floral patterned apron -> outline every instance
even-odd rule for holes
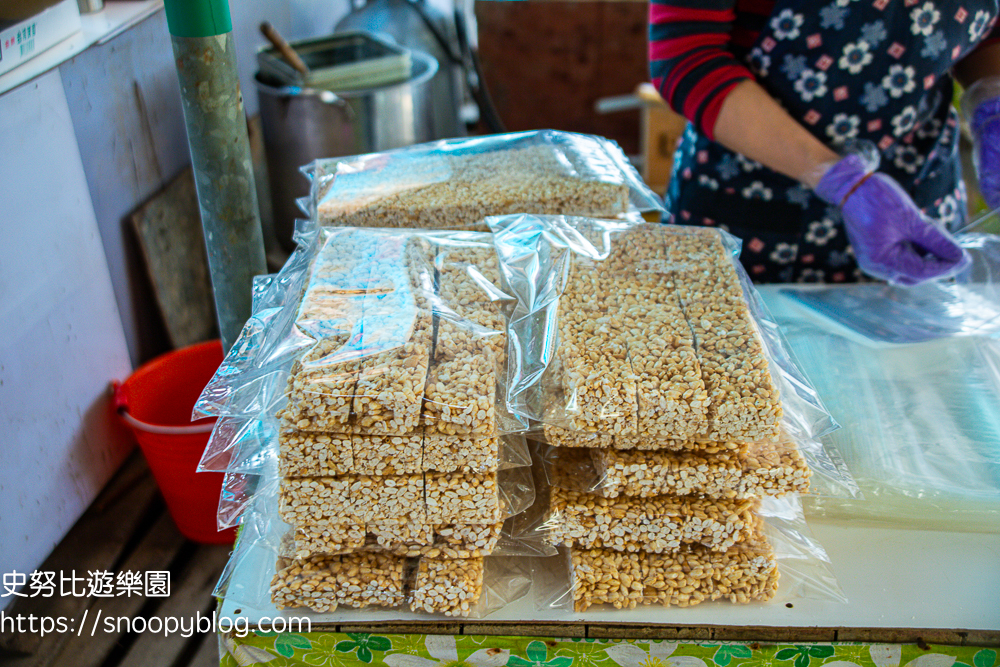
[[[954,86],[948,70],[988,34],[998,14],[998,0],[947,2],[943,0],[834,0],[825,3],[780,0],[744,60],[761,85],[797,120],[823,142],[836,148],[859,138],[871,141],[881,150],[881,170],[897,180],[925,213],[954,228],[964,220],[966,205],[958,158],[958,118],[951,104]],[[755,282],[843,282],[861,279],[837,208],[815,197],[810,189],[700,135],[690,123],[675,154],[674,173],[668,193],[668,207],[678,224],[720,225],[744,240],[741,260]]]

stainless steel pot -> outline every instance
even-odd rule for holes
[[[388,36],[402,47],[430,54],[439,62],[439,70],[429,84],[435,99],[434,121],[435,139],[459,137],[467,134],[460,110],[464,95],[464,72],[459,49],[456,40],[453,20],[437,9],[427,0],[367,0],[362,7],[353,10],[336,25],[335,32],[362,30]]]
[[[255,76],[276,236],[287,251],[295,249],[292,237],[295,219],[304,217],[295,200],[308,194],[309,182],[298,170],[318,158],[345,156],[388,150],[434,139],[434,101],[428,83],[439,69],[436,59],[424,53],[411,52],[412,70],[410,79],[400,83],[374,88],[339,92],[293,87],[274,86],[258,72]]]

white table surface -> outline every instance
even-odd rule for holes
[[[847,599],[847,603],[803,597],[790,598],[780,592],[776,601],[739,606],[724,602],[705,603],[688,609],[648,607],[617,611],[594,608],[583,614],[564,609],[541,608],[531,593],[486,617],[488,622],[568,622],[781,627],[904,628],[1000,631],[1000,530],[993,533],[954,532],[878,526],[869,523],[808,519],[814,538],[826,549],[837,581]],[[227,598],[220,615],[232,618],[245,615],[253,624],[275,616],[309,617],[314,624],[357,624],[396,621],[430,621],[436,617],[399,610],[363,610],[345,609],[329,614],[315,614],[303,609],[279,611],[265,601],[255,606]],[[232,584],[236,587],[269,581],[274,572],[273,554],[261,549],[251,555],[234,571]],[[772,308],[780,298],[773,287],[761,290]]]
[[[538,609],[531,594],[488,616],[487,621],[620,623],[792,627],[922,628],[985,630],[1000,630],[1000,535],[850,526],[839,523],[810,521],[814,536],[827,550],[836,577],[849,602],[843,603],[802,598],[763,604],[733,605],[726,602],[705,603],[688,609],[647,607],[619,611],[594,609],[584,613],[553,609]],[[223,617],[246,616],[251,623],[278,616],[308,616],[314,624],[347,624],[394,621],[429,621],[435,617],[401,610],[341,610],[328,614],[315,614],[302,609],[280,611],[268,604],[256,608],[227,599],[220,610]],[[273,556],[261,551],[234,573],[234,585],[270,580],[274,571]]]

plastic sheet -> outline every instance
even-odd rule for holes
[[[740,242],[720,230],[558,216],[515,215],[488,219],[510,293],[516,298],[509,324],[508,407],[521,417],[574,431],[644,439],[670,438],[687,442],[716,441],[754,442],[777,439],[782,427],[793,436],[819,437],[837,427],[814,390],[789,354],[779,330],[736,260]]]
[[[217,420],[198,466],[198,472],[215,472],[256,474],[265,468],[277,453],[277,448],[270,445],[278,438],[278,427],[276,419],[264,419],[233,417],[224,417]]]
[[[486,216],[523,212],[588,215],[612,217],[632,212],[663,210],[661,199],[647,187],[617,145],[601,137],[547,130],[438,141],[376,154],[319,160],[302,170],[312,181],[311,195],[299,204],[310,217],[325,225],[373,227],[461,229],[486,229],[482,221]]]
[[[463,471],[451,477],[461,480],[464,475],[479,479],[486,477],[495,478],[499,501],[503,506],[505,515],[521,511],[532,504],[534,497],[534,485],[529,471],[514,472],[518,468],[526,468],[532,464],[526,441],[522,436],[505,436],[499,439],[501,456],[497,467],[487,470],[455,469]],[[277,453],[278,445],[276,440],[272,440],[253,461],[260,463],[249,471],[225,470],[218,512],[218,524],[221,529],[238,525],[244,513],[251,507],[253,496],[258,492],[261,476],[274,469],[281,475],[286,475],[285,467]],[[386,476],[383,466],[380,473],[371,475],[346,473],[338,477],[334,475],[304,476],[303,480],[322,479],[330,486],[336,485],[336,480],[364,480],[374,484],[380,476]],[[381,465],[392,453],[384,453],[382,458],[373,459],[374,463]],[[415,475],[391,475],[396,480],[406,478],[415,479]],[[273,480],[266,490],[272,493],[276,487]],[[431,471],[431,478],[442,477]],[[425,478],[422,488],[427,487]]]
[[[760,519],[743,540],[722,551],[694,543],[663,552],[618,550],[610,548],[562,548],[558,556],[534,560],[534,590],[536,607],[584,611],[594,605],[608,605],[618,608],[633,608],[639,605],[667,605],[684,607],[715,600],[728,600],[734,603],[779,603],[806,598],[842,602],[847,601],[832,572],[826,551],[812,538],[804,521],[801,506],[795,497],[764,499],[753,514]]]
[[[865,498],[852,500],[819,497],[807,500],[809,512],[833,517],[860,518],[927,528],[997,532],[1000,528],[1000,412],[997,408],[1000,391],[1000,340],[994,336],[956,336],[907,345],[875,344],[849,330],[844,330],[787,300],[783,292],[770,298],[794,352],[817,383],[818,390],[843,428],[825,437],[842,454]],[[846,286],[839,288],[850,294],[864,286]]]
[[[986,336],[1000,333],[1000,238],[992,234],[966,233],[958,236],[959,243],[968,253],[972,261],[970,268],[952,280],[931,282],[911,287],[877,284],[861,285],[849,290],[833,287],[810,290],[786,290],[787,294],[851,330],[876,343],[908,344],[959,336]]]

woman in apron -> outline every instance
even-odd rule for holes
[[[691,120],[677,150],[667,204],[675,223],[723,227],[743,240],[742,263],[756,282],[847,282],[862,279],[862,273],[901,284],[913,284],[959,271],[968,258],[941,227],[956,229],[964,220],[966,204],[958,157],[959,124],[952,104],[953,74],[968,88],[965,105],[976,140],[976,160],[984,196],[991,207],[1000,205],[1000,32],[993,36],[999,0],[824,0],[652,0],[650,7],[650,57],[652,80],[670,106]]]

